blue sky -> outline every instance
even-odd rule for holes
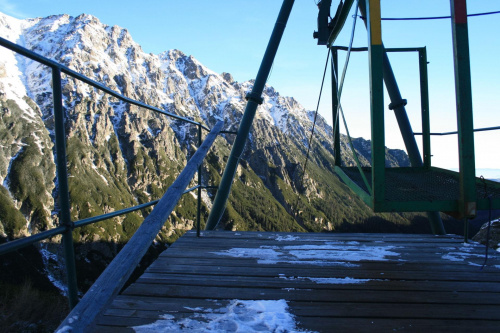
[[[66,1],[54,0],[0,0],[0,11],[18,18],[38,17],[64,13],[74,16],[84,13],[95,15],[103,24],[125,27],[146,52],[156,53],[175,48],[195,57],[215,72],[229,72],[239,81],[244,81],[255,77],[281,4],[280,0],[195,0],[185,1],[163,0],[123,1],[107,0]],[[384,44],[388,47],[406,47],[427,46],[428,50],[431,110],[431,131],[436,132],[456,131],[456,120],[451,33],[450,20],[423,21],[384,22],[382,28]],[[317,46],[311,34],[315,30],[317,11],[314,0],[297,0],[295,4],[268,83],[276,88],[282,95],[293,96],[308,109],[315,110],[326,53],[325,46]],[[500,126],[500,66],[497,61],[500,50],[500,15],[469,18],[474,118],[474,127]],[[366,54],[354,54],[351,59],[342,99],[351,136],[370,138],[367,72],[368,66]],[[391,55],[390,59],[403,96],[408,100],[407,109],[415,131],[420,131],[418,83],[418,60],[416,54]],[[449,0],[382,0],[382,17],[449,16]],[[476,133],[476,168],[500,169],[500,131]],[[432,137],[433,165],[448,168],[458,167],[457,136]],[[403,148],[398,127],[390,110],[386,112],[386,145],[392,148]],[[500,0],[468,0],[468,12],[473,13],[500,10]],[[366,31],[362,22],[358,19],[354,45],[366,46]],[[338,44],[347,46],[353,18],[349,18],[344,33],[338,38]],[[327,119],[331,119],[328,93],[323,96],[320,111]],[[345,54],[341,54],[341,65]]]

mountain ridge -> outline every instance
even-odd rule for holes
[[[393,223],[396,228],[410,226],[413,214],[375,214],[333,174],[332,128],[318,115],[310,162],[302,183],[303,163],[314,114],[304,108],[292,97],[281,96],[272,86],[266,86],[263,93],[264,102],[259,108],[238,169],[221,227],[232,230],[331,231],[374,218]],[[126,96],[203,123],[210,127],[218,120],[223,119],[227,130],[236,131],[246,103],[245,97],[254,81],[236,82],[229,73],[216,74],[192,56],[177,50],[165,51],[157,55],[145,54],[126,29],[103,24],[94,16],[82,14],[76,17],[57,15],[37,19],[17,20],[0,14],[0,35],[62,64],[97,81]],[[71,217],[73,221],[151,201],[160,197],[173,181],[195,149],[197,128],[117,100],[68,76],[63,76],[63,104],[66,115],[67,154],[71,207]],[[50,69],[0,47],[0,101],[1,105],[0,146],[0,234],[3,238],[12,239],[52,228],[58,224],[57,188],[54,184],[55,176],[51,75]],[[119,247],[97,243],[122,244],[128,240],[150,210],[144,210],[74,230],[73,235],[78,248],[77,255],[82,267],[90,269],[89,257],[92,252],[100,262],[110,260]],[[156,239],[156,244],[171,243],[184,231],[193,228],[197,196],[192,192],[184,197]],[[205,185],[218,185],[234,136],[226,134],[218,138],[203,167],[202,179]],[[387,165],[409,165],[407,156],[401,151],[387,149]],[[369,164],[368,141],[358,137],[353,143],[364,166]],[[205,189],[202,194],[202,217],[207,217],[214,191]],[[349,166],[354,163],[346,152],[347,142],[344,137],[342,143],[344,159]],[[52,250],[57,251],[58,241],[56,237]]]

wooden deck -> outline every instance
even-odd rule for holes
[[[260,331],[377,332],[400,331],[423,332],[500,332],[500,260],[497,252],[490,250],[487,265],[481,270],[485,247],[477,244],[464,244],[462,238],[450,236],[391,234],[345,234],[226,232],[203,232],[201,239],[196,237],[194,232],[188,232],[160,256],[137,281],[118,296],[105,313],[96,320],[98,332],[132,331],[131,327],[154,324],[142,327],[142,331],[234,331]]]

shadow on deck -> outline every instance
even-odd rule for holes
[[[498,331],[500,324],[500,261],[496,252],[491,250],[487,265],[481,270],[486,247],[475,244],[464,244],[462,239],[454,236],[395,234],[284,233],[244,232],[204,232],[198,240],[194,232],[188,232],[160,256],[137,281],[116,297],[110,307],[96,320],[98,332],[132,331],[131,326],[138,331],[253,331],[317,331],[321,332],[425,331]]]

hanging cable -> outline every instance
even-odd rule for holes
[[[303,185],[305,175],[308,161],[310,156],[310,152],[313,141],[313,137],[318,114],[321,97],[325,78],[328,65],[328,62],[331,50],[328,47],[328,52],[323,75],[322,80],[319,96],[315,113],[313,124],[311,131],[310,137],[308,143],[308,147],[304,164],[303,172],[299,184]],[[340,108],[340,97],[350,55],[350,51],[352,47],[353,40],[355,31],[356,20],[354,20],[351,34],[351,38],[348,53],[344,67],[342,78],[338,94],[339,106]],[[300,195],[298,193],[296,202],[295,207],[298,207],[298,204]],[[357,17],[358,7],[356,4],[355,15]],[[334,131],[336,127],[337,127],[335,122]],[[344,117],[344,125],[346,123]],[[364,177],[364,174],[361,175]]]
[[[327,57],[325,64],[319,95],[316,109],[312,127],[311,132],[308,143],[308,147],[304,164],[303,172],[300,181],[299,185],[303,185],[303,181],[305,176],[307,165],[309,159],[311,146],[312,146],[312,142],[316,124],[318,112],[325,80],[330,54],[330,48],[328,48]],[[295,207],[298,207],[299,197],[300,194],[298,193],[296,202]]]
[[[487,230],[486,241],[485,258],[481,268],[482,271],[487,262],[488,258],[488,254],[490,235],[491,223],[492,205],[491,200],[491,195],[488,195],[488,191],[485,179],[481,174],[480,179],[483,184],[485,193],[485,197],[488,199],[489,207],[489,214]]]
[[[336,130],[339,116],[339,112],[341,114],[351,150],[352,154],[364,183],[369,193],[371,194],[372,190],[370,185],[361,167],[358,156],[354,148],[345,117],[343,110],[341,106],[341,97],[346,73],[350,58],[355,31],[356,24],[356,20],[354,20],[351,35],[346,57],[337,95],[338,106],[337,109],[337,116],[335,120],[334,128]],[[354,17],[357,17],[358,9],[358,5],[356,6]],[[337,72],[333,71],[335,76],[335,80],[338,82]]]
[[[381,18],[381,20],[390,21],[401,21],[422,20],[434,20],[447,19],[451,19],[451,16],[437,16],[433,17],[419,17],[399,18]],[[500,11],[494,11],[490,12],[479,13],[471,14],[466,15],[469,17],[483,16],[487,15],[500,14]],[[358,17],[364,20],[366,20],[364,16],[359,15]]]

